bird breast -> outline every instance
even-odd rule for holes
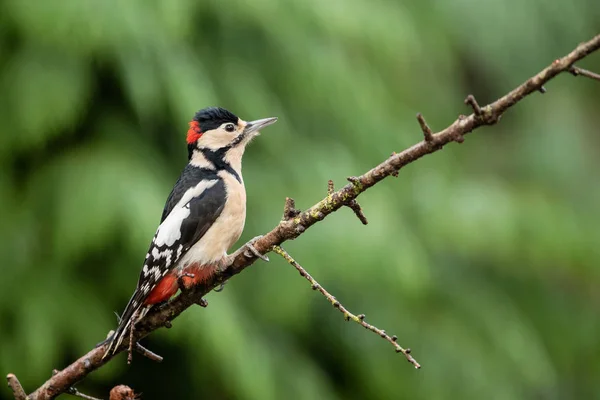
[[[240,183],[231,173],[225,171],[221,171],[217,174],[224,180],[227,191],[227,198],[223,210],[213,225],[209,228],[205,234],[188,252],[182,259],[178,266],[185,267],[192,263],[197,263],[200,265],[211,265],[222,259],[227,253],[227,252],[240,237],[245,225],[246,207],[246,193],[242,179]]]

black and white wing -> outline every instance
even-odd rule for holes
[[[167,200],[160,224],[155,234],[147,254],[138,282],[137,288],[130,300],[122,315],[118,328],[113,336],[107,353],[117,348],[131,323],[132,316],[144,306],[144,301],[164,276],[176,266],[178,262],[187,252],[207,231],[213,224],[222,211],[226,201],[226,191],[224,181],[212,171],[188,165],[180,177]]]

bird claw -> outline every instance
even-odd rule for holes
[[[213,290],[213,291],[219,293],[217,292],[221,292],[224,288],[226,282],[222,282],[224,283],[221,283],[219,287],[214,289]]]
[[[252,256],[253,255],[261,259],[266,262],[270,262],[269,257],[257,251],[253,244],[255,242],[259,239],[263,237],[262,236],[258,236],[248,241],[245,246],[246,250],[245,249],[244,254],[247,258],[251,258]]]
[[[223,258],[219,264],[220,271],[223,271],[231,266],[234,262],[237,257],[243,254],[247,258],[257,257],[267,262],[270,260],[266,255],[260,254],[252,244],[262,237],[262,234],[261,236],[257,236],[252,239],[233,253]]]
[[[177,279],[178,286],[179,288],[182,292],[188,289],[183,278],[186,277],[191,278],[191,279],[195,278],[195,275],[191,273],[182,272],[178,274]]]

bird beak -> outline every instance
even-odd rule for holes
[[[269,118],[266,118],[248,122],[244,130],[244,135],[248,135],[253,133],[257,133],[259,130],[276,122],[277,121],[277,117],[273,117]]]

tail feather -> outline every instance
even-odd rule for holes
[[[103,358],[110,354],[114,354],[123,341],[126,335],[129,331],[131,325],[134,324],[146,314],[147,309],[141,301],[141,292],[136,291],[128,303],[121,317],[117,328],[111,337],[107,339],[108,346]],[[133,317],[137,311],[136,321],[133,321]],[[143,308],[144,308],[140,313],[139,310]]]

